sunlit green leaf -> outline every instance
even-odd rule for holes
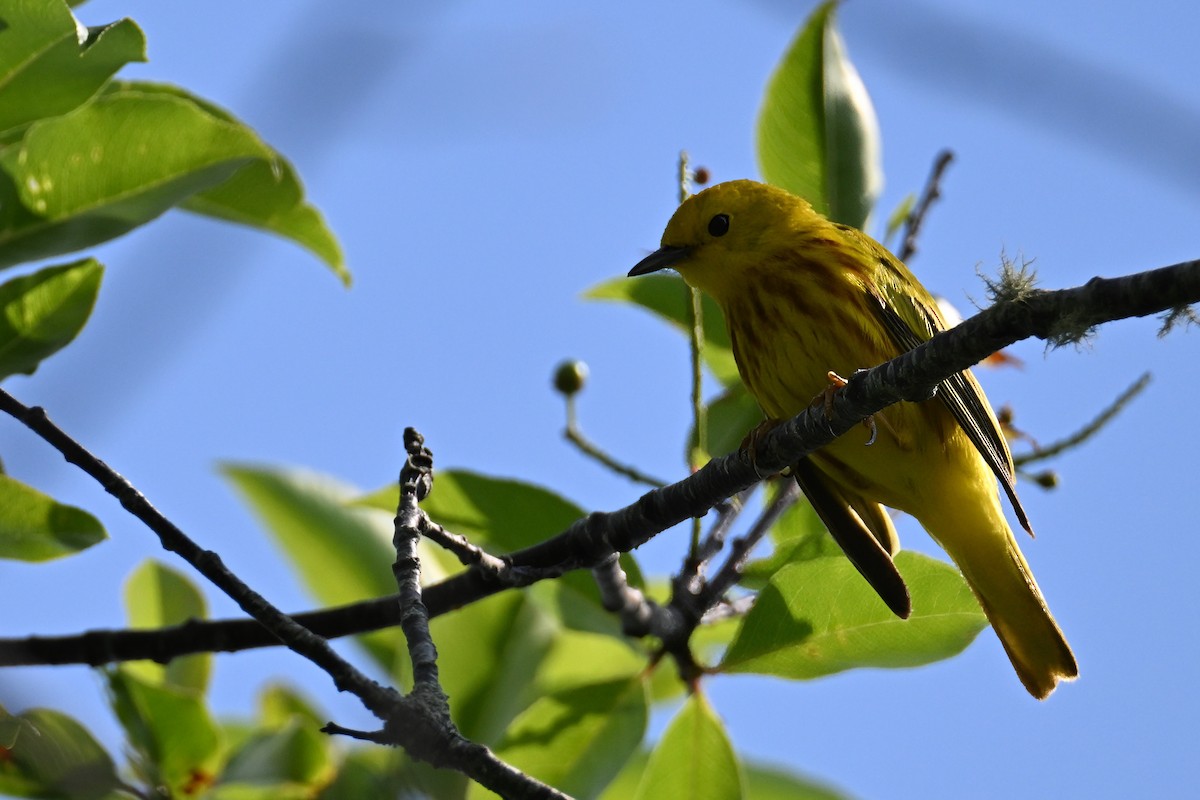
[[[126,613],[131,628],[152,629],[181,624],[191,619],[200,620],[207,616],[206,604],[203,596],[187,576],[178,571],[152,560],[146,560],[131,574],[125,585],[125,599]],[[195,691],[202,694],[206,691],[212,668],[212,654],[201,653],[175,658],[165,666],[149,661],[130,662],[125,668],[146,682],[162,684]]]
[[[836,221],[864,228],[882,186],[878,124],[867,91],[848,57],[834,21],[835,1],[823,3],[808,19],[780,63],[768,84],[758,119],[757,150],[760,169],[765,179],[809,200],[815,208]]]
[[[218,729],[197,692],[146,683],[122,668],[106,672],[112,705],[134,751],[138,768],[152,784],[162,784],[176,796],[185,796],[210,783],[215,777],[220,763],[221,743]]]
[[[63,3],[44,0],[16,0],[5,4],[0,12],[3,28],[0,32],[0,133],[41,118],[64,114],[86,101],[125,63],[145,60],[145,39],[139,28],[128,19],[90,30],[81,26]]]
[[[580,687],[539,698],[512,723],[496,752],[506,762],[573,796],[584,798],[594,796],[615,777],[642,739],[647,721],[647,709],[644,685],[639,677]],[[469,799],[495,796],[474,784],[468,794]]]
[[[83,510],[58,503],[48,496],[4,474],[0,474],[0,557],[25,561],[44,561],[72,554],[92,546],[106,538],[106,534],[100,522]]]
[[[103,268],[92,258],[69,264],[45,268],[34,273],[9,280],[0,286],[0,379],[16,374],[32,374],[41,362],[74,339],[88,319],[98,294]]]
[[[744,796],[740,765],[722,722],[713,711],[701,693],[691,695],[672,721],[651,753],[633,800],[654,800],[665,797],[685,797],[691,800],[738,800]]]
[[[639,750],[631,755],[615,778],[608,785],[599,796],[598,800],[628,800],[633,797],[641,780],[649,759],[649,754],[644,750]]]
[[[905,621],[894,616],[846,558],[840,556],[793,562],[777,571],[762,591],[725,656],[720,669],[731,672],[752,672],[796,679],[809,679],[858,667],[910,667],[948,658],[962,651],[988,623],[962,576],[953,566],[921,554],[903,551],[894,559],[909,588],[913,607],[912,616]]]
[[[295,689],[279,683],[267,684],[260,692],[258,697],[259,709],[259,718],[264,728],[277,729],[287,724],[294,718],[300,718],[319,728],[325,721],[323,714]]]
[[[259,161],[248,165],[219,185],[190,197],[180,205],[184,210],[257,228],[285,237],[307,248],[330,266],[345,285],[349,285],[350,277],[340,245],[318,210],[304,200],[302,184],[294,168],[287,162],[281,160],[270,163]]]
[[[540,666],[536,678],[536,691],[540,694],[558,693],[583,686],[633,678],[646,670],[648,658],[632,648],[628,642],[617,637],[581,631],[564,630],[553,640],[553,645]]]
[[[20,140],[0,152],[0,165],[8,179],[0,192],[0,266],[67,253],[111,239],[153,219],[188,196],[217,185],[255,159],[273,160],[275,154],[249,129],[215,117],[196,104],[178,97],[129,90],[109,93],[65,115],[41,120],[29,126]]]
[[[743,796],[751,800],[848,800],[849,796],[839,792],[820,781],[779,768],[743,761],[741,768],[745,790]],[[599,800],[627,800],[634,796],[649,761],[649,753],[637,752],[629,759],[619,775],[609,784]]]
[[[304,247],[329,265],[346,286],[351,280],[340,245],[318,210],[305,200],[303,187],[295,168],[277,153],[273,159],[252,162],[218,185],[198,193],[182,201],[181,208],[195,213],[260,229],[287,238]],[[177,97],[195,104],[213,116],[232,125],[241,126],[241,122],[229,111],[176,85],[139,82],[116,82],[109,91],[133,91]]]
[[[533,700],[533,680],[538,667],[560,629],[556,621],[519,593],[511,592],[497,595],[431,620],[431,632],[440,654],[439,667],[443,687],[454,699],[452,710],[456,723],[468,738],[488,742],[497,740],[515,716]]]
[[[798,561],[818,558],[842,556],[842,552],[808,501],[802,496],[782,514],[772,527],[770,537],[773,548],[769,555],[748,562],[742,572],[740,583],[745,586],[758,589],[777,571],[788,564]],[[773,497],[784,486],[779,480],[769,485],[768,497]],[[789,483],[792,478],[784,478]]]
[[[156,84],[112,82],[96,99],[63,116],[40,120],[29,126],[20,139],[0,152],[0,267],[69,252],[114,238],[189,200],[192,211],[258,227],[292,239],[326,260],[343,281],[349,280],[339,248],[315,209],[304,202],[302,190],[293,169],[252,131],[229,113],[178,88]]]
[[[311,800],[317,787],[303,783],[269,781],[262,783],[253,783],[243,782],[218,784],[203,794],[203,800]]]
[[[393,524],[390,516],[370,508],[347,506],[346,501],[355,495],[355,490],[330,477],[299,469],[226,463],[220,469],[296,565],[310,590],[323,603],[334,605],[395,593],[397,587],[390,567],[396,558],[391,543]]]
[[[504,593],[431,620],[431,632],[439,650],[439,665],[443,687],[455,700],[451,709],[456,722],[467,737],[481,742],[497,742],[520,712],[546,694],[637,675],[646,667],[646,660],[617,635],[617,625],[611,614],[606,614],[607,630],[601,634],[587,629],[605,627],[590,619],[591,615],[604,613],[592,605],[591,601],[560,581],[544,581],[519,593]],[[584,629],[571,629],[572,623]]]

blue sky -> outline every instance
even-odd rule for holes
[[[583,427],[608,448],[660,475],[678,476],[687,416],[687,359],[681,339],[637,311],[581,301],[584,288],[621,274],[655,245],[673,208],[675,156],[684,147],[719,180],[756,176],[752,129],[764,81],[812,5],[806,2],[561,4],[433,3],[210,2],[202,4],[93,0],[78,11],[89,25],[130,15],[147,31],[151,61],[124,74],[178,83],[231,109],[292,160],[345,247],[356,285],[348,292],[311,256],[286,242],[177,213],[95,253],[109,266],[97,311],[81,338],[32,377],[7,386],[23,401],[37,404],[132,481],[171,518],[289,611],[312,605],[214,467],[222,459],[308,466],[370,489],[395,478],[403,426],[420,428],[440,463],[542,483],[591,509],[629,504],[641,491],[580,457],[561,441],[562,409],[548,376],[564,356],[587,360],[593,378],[579,402]],[[1046,353],[1037,341],[1013,348],[1026,367],[981,374],[993,403],[1014,405],[1019,427],[1048,442],[1081,426],[1145,370],[1155,375],[1149,390],[1096,440],[1056,462],[1061,489],[1020,488],[1040,537],[1023,548],[1080,662],[1081,678],[1041,705],[1024,694],[994,636],[986,632],[961,656],[923,670],[850,673],[802,685],[749,677],[713,679],[706,686],[743,754],[790,765],[864,797],[1177,796],[1193,785],[1197,647],[1192,613],[1197,434],[1189,412],[1199,375],[1196,331],[1158,340],[1154,319],[1108,325],[1088,347]],[[1043,287],[1057,288],[1200,257],[1200,58],[1194,45],[1200,10],[1179,4],[937,0],[901,4],[851,0],[838,12],[843,35],[880,115],[886,181],[879,218],[922,185],[936,151],[949,146],[957,155],[910,265],[930,288],[966,308],[984,293],[975,269],[995,270],[1001,251],[1035,259]],[[102,517],[113,539],[88,553],[47,566],[0,565],[7,592],[20,606],[0,620],[0,636],[120,626],[120,583],[141,559],[161,556],[151,535],[39,441],[12,424],[0,426],[6,471]],[[246,712],[262,679],[282,676],[313,694],[342,725],[370,725],[316,670],[288,655],[257,653],[218,658],[213,702],[222,713]],[[115,744],[98,682],[86,669],[16,670],[0,676],[0,703],[67,707]],[[676,564],[686,537],[677,531],[644,548],[645,564],[662,571]],[[900,526],[904,544],[932,553],[934,547],[910,519]],[[210,595],[214,615],[233,615],[231,603]]]

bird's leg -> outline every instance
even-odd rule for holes
[[[827,419],[831,418],[834,394],[837,390],[844,387],[848,384],[848,380],[842,377],[830,369],[826,377],[830,383],[816,399],[823,399],[824,408]],[[862,422],[869,429],[870,433],[866,446],[874,445],[878,435],[878,428],[875,415],[870,415]],[[888,423],[886,419],[880,416],[879,420],[886,429],[895,436],[895,432]]]

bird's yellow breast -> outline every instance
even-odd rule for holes
[[[804,410],[830,386],[829,371],[846,376],[901,354],[878,325],[869,324],[874,318],[868,295],[852,273],[799,268],[780,270],[777,264],[746,273],[746,284],[760,290],[728,294],[719,300],[727,319],[735,359],[744,382],[769,419],[786,419]],[[945,474],[950,479],[962,465],[961,459],[979,459],[970,442],[941,403],[936,400],[916,404],[900,403],[876,415],[877,440],[868,446],[868,430],[853,430],[813,456],[829,476],[894,508],[909,510],[920,505],[922,490],[931,475]],[[842,298],[832,304],[829,297]]]

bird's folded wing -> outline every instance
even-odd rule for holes
[[[955,374],[938,385],[938,396],[950,411],[1002,485],[1023,528],[1032,535],[1032,528],[1015,490],[1014,468],[1006,441],[976,379],[969,371]],[[905,295],[891,294],[886,298],[876,296],[878,315],[886,331],[901,353],[914,349],[945,328],[940,316],[932,306]],[[907,311],[920,320],[919,324],[924,330],[916,330],[897,309]]]
[[[845,554],[893,613],[903,619],[911,615],[911,599],[903,579],[892,560],[890,553],[854,510],[843,494],[809,458],[804,458],[793,467],[793,476],[822,521]],[[888,519],[887,528],[890,534],[880,531],[879,537],[894,539],[894,531]],[[877,508],[878,512],[887,517],[882,508]],[[878,519],[872,519],[872,524],[878,524]]]

